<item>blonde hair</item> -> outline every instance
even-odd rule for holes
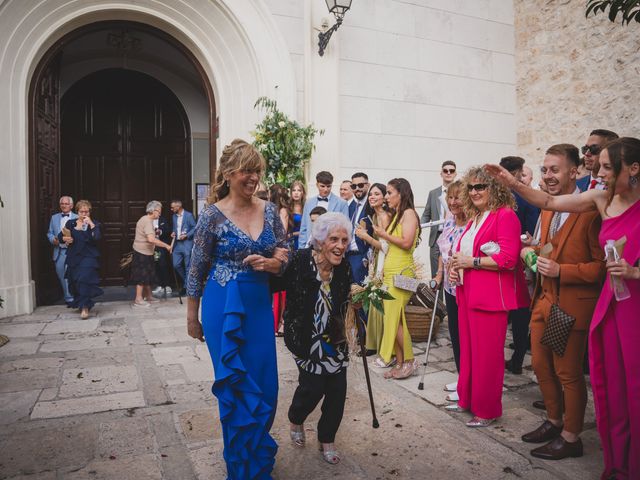
[[[506,206],[516,211],[516,204],[514,196],[508,188],[495,180],[492,176],[488,175],[482,167],[477,167],[472,167],[466,172],[461,180],[462,183],[460,192],[461,202],[467,219],[472,219],[481,212],[478,209],[473,203],[469,195],[468,186],[471,180],[476,179],[481,183],[488,184],[488,208],[493,211]]]
[[[462,190],[467,187],[459,180],[456,180],[450,184],[447,188],[447,193],[445,201],[449,204],[447,198],[452,197],[460,196],[462,199]],[[461,208],[459,220],[467,221],[467,215],[465,209]]]
[[[245,170],[256,171],[261,179],[266,169],[266,161],[260,152],[252,145],[241,139],[234,139],[230,144],[225,146],[221,155],[216,173],[214,182],[210,190],[210,194],[207,200],[210,205],[226,197],[229,193],[229,187],[225,178],[234,173],[240,170]]]
[[[75,205],[76,212],[77,211],[79,211],[81,207],[87,207],[91,212],[92,207],[91,203],[87,200],[79,200]]]

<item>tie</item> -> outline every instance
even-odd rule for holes
[[[590,183],[589,190],[594,189],[598,183],[599,182],[595,179],[592,179]]]
[[[318,196],[317,199],[319,201],[323,201],[328,202],[328,197],[326,197]]]
[[[67,212],[66,214],[64,213],[60,215],[63,217],[69,217],[69,215]]]
[[[553,238],[556,234],[559,229],[560,225],[561,213],[559,212],[555,212],[552,219],[550,227],[550,238]]]

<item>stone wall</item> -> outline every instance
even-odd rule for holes
[[[555,143],[567,142],[583,146],[590,130],[597,128],[614,130],[622,136],[640,136],[640,25],[634,23],[628,26],[610,23],[606,15],[585,18],[585,0],[548,0],[544,1],[514,0],[516,47],[515,51],[517,88],[517,139],[519,153],[531,163],[540,164],[547,147]]]

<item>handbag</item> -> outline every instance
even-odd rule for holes
[[[559,307],[558,303],[554,303],[551,308],[549,318],[544,330],[540,343],[549,347],[559,356],[563,357],[567,344],[570,332],[576,321],[575,317],[565,312]]]
[[[120,270],[123,270],[130,266],[132,262],[133,258],[133,251],[123,254],[119,262]]]

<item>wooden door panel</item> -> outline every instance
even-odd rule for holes
[[[105,284],[117,285],[122,283],[118,263],[121,255],[130,251],[138,219],[145,214],[146,205],[151,199],[163,202],[163,214],[168,215],[168,202],[173,198],[182,198],[186,206],[191,206],[191,159],[188,121],[178,101],[170,90],[150,77],[133,71],[112,69],[91,74],[70,88],[63,99],[62,146],[62,164],[65,171],[72,171],[62,180],[66,190],[77,198],[81,196],[90,200],[94,208],[93,216],[103,224],[103,239],[101,243],[101,276]]]

